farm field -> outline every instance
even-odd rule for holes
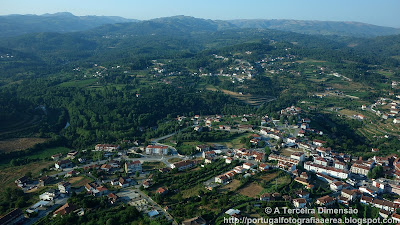
[[[2,140],[0,142],[0,152],[10,152],[24,150],[33,146],[38,143],[42,143],[46,141],[48,139],[42,138],[12,138],[14,139],[10,139]]]

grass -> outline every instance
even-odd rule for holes
[[[24,150],[33,146],[38,143],[42,143],[46,141],[48,139],[40,138],[11,138],[13,139],[8,139],[0,141],[0,152],[10,152]]]
[[[235,191],[240,185],[240,181],[236,179],[235,179],[231,181],[232,182],[226,185],[221,188],[222,190],[231,191]]]
[[[3,188],[0,188],[0,193],[8,187],[15,187],[14,181],[19,178],[23,176],[28,172],[32,172],[33,176],[38,176],[40,172],[43,168],[48,168],[49,166],[54,164],[54,162],[48,161],[44,161],[39,162],[35,162],[20,166],[14,166],[0,169],[0,186]]]
[[[81,88],[86,87],[92,85],[97,82],[98,79],[94,78],[90,79],[80,80],[75,80],[61,83],[61,84],[58,85],[61,87],[79,87]]]
[[[257,197],[263,189],[260,185],[254,182],[253,182],[249,184],[245,186],[245,187],[238,190],[239,194],[253,198]]]
[[[38,151],[36,154],[24,157],[22,158],[33,159],[47,159],[51,157],[51,156],[59,153],[63,153],[64,154],[69,152],[70,150],[69,148],[63,147],[52,147],[54,148],[49,148]]]
[[[172,159],[168,159],[169,164],[170,163],[173,163],[178,162],[183,160],[179,158],[170,158]]]
[[[243,137],[248,137],[252,134],[246,133],[244,133],[234,138],[221,141],[215,143],[217,143],[223,145],[229,148],[236,148],[236,149],[240,148],[244,148],[245,146],[245,144],[240,142]]]
[[[77,188],[82,186],[93,181],[94,180],[86,176],[80,176],[78,177],[74,177],[69,180],[69,183],[70,181],[72,187],[76,187]]]
[[[144,162],[142,165],[143,170],[150,170],[162,168],[166,167],[166,165],[162,162]]]

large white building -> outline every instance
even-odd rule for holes
[[[169,150],[168,146],[152,145],[148,145],[146,148],[146,154],[153,155],[167,155]]]
[[[308,162],[304,163],[304,168],[309,171],[312,171],[317,173],[321,173],[334,177],[343,179],[347,179],[349,174],[347,170],[339,169],[333,167],[320,165],[311,162]]]

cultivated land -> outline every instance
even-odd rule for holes
[[[253,182],[249,184],[248,184],[244,187],[238,190],[237,192],[242,195],[244,195],[248,197],[254,198],[258,196],[263,189],[259,184]]]
[[[0,183],[1,187],[0,192],[6,188],[9,187],[15,187],[15,185],[14,181],[19,178],[30,172],[35,176],[39,175],[41,170],[45,168],[47,168],[52,165],[54,165],[54,162],[48,161],[49,162],[43,161],[39,161],[41,162],[36,162],[30,163],[26,165],[20,166],[16,166],[4,168],[3,167],[0,171]]]
[[[46,141],[48,139],[42,138],[14,138],[12,139],[0,140],[0,152],[8,152],[24,150],[33,146],[38,143],[42,143]]]

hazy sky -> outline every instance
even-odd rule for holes
[[[93,0],[0,0],[0,15],[17,14],[39,14],[61,12],[70,12],[76,15],[95,15],[118,16],[142,20],[160,17],[179,15],[183,15],[209,19],[289,19],[312,20],[347,21],[355,21],[400,28],[400,0],[283,0],[179,0]]]

